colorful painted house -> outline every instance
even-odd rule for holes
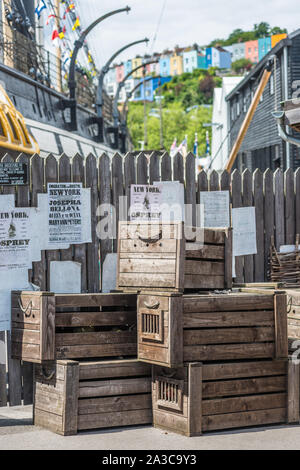
[[[258,63],[259,59],[258,48],[258,40],[253,40],[249,41],[246,41],[245,44],[245,58],[249,60],[253,63]]]
[[[195,49],[188,49],[183,52],[183,71],[189,73],[190,73],[195,69],[198,67],[198,51]]]
[[[142,57],[138,56],[133,59],[132,60],[132,70],[133,70],[137,67],[141,66],[143,62],[143,61]],[[142,68],[141,68],[134,72],[133,73],[133,78],[140,78],[143,76],[143,72]]]
[[[153,79],[145,82],[145,84],[144,85],[143,80],[135,80],[135,86],[139,83],[141,83],[141,86],[137,88],[135,92],[132,100],[135,101],[141,101],[145,99],[148,101],[154,101],[154,93],[157,88],[165,83],[169,82],[171,79],[170,75],[169,77],[163,77],[161,78],[157,77],[153,77]]]
[[[232,62],[234,62],[238,60],[246,58],[245,57],[245,43],[237,43],[232,45],[232,49],[231,54]]]
[[[132,68],[132,62],[130,58],[129,60],[125,61],[124,64],[124,75],[126,76],[131,72]]]
[[[206,58],[205,54],[201,53],[198,53],[197,60],[197,68],[202,69],[206,69]]]
[[[162,54],[159,60],[160,71],[160,75],[163,76],[170,76],[171,72],[170,71],[170,55],[168,54]]]
[[[259,57],[259,61],[270,51],[272,47],[271,42],[271,37],[266,37],[262,38],[259,38],[258,41],[258,47]]]
[[[125,76],[124,71],[124,64],[121,64],[116,66],[116,79],[117,83],[119,83],[123,80]]]
[[[206,48],[206,68],[212,67],[225,68],[230,68],[231,66],[231,52],[227,51],[221,47],[208,47],[210,48]]]
[[[271,44],[272,48],[279,42],[283,39],[284,39],[288,36],[287,35],[286,33],[283,33],[281,34],[272,35],[271,38]]]
[[[183,59],[182,55],[178,54],[175,52],[170,58],[170,75],[172,76],[181,75],[183,72]]]

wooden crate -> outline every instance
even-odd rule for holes
[[[26,361],[40,363],[51,360],[60,359],[101,358],[106,357],[137,356],[136,311],[137,296],[133,293],[97,294],[56,294],[45,292],[23,292],[13,291],[12,296],[12,357]]]
[[[184,226],[181,222],[155,224],[151,223],[119,222],[118,255],[117,289],[138,291],[147,289],[158,290],[182,291],[186,289],[220,289],[231,288],[232,282],[232,237],[231,229],[197,229],[196,235],[192,228]]]
[[[284,358],[288,356],[286,296],[284,292],[275,293],[271,291],[266,293],[245,293],[239,292],[223,294],[191,294],[175,295],[171,293],[143,292],[138,297],[138,360],[168,367],[179,367],[185,362],[199,361],[204,362],[209,361],[232,360]]]
[[[81,430],[99,429],[104,428],[146,424],[152,424],[151,386],[151,367],[131,358],[130,360],[97,361],[90,362],[84,361],[59,360],[48,366],[35,364],[34,399],[34,424],[48,429],[62,435],[72,435]]]
[[[183,368],[167,370],[158,366],[153,366],[152,385],[153,425],[160,428],[189,436],[197,436],[204,432],[288,422],[299,422],[299,393],[297,398],[292,374],[287,374],[291,363],[284,359],[278,360],[206,364],[196,363],[186,364]]]

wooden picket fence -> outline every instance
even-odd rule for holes
[[[82,273],[82,292],[99,292],[101,283],[101,266],[106,255],[116,251],[116,239],[97,240],[96,227],[100,219],[97,215],[97,207],[102,204],[111,204],[115,207],[117,222],[124,206],[121,197],[129,197],[130,184],[150,184],[156,181],[179,181],[185,184],[185,203],[192,206],[192,220],[196,223],[196,206],[199,202],[201,191],[229,190],[232,207],[256,206],[257,254],[236,258],[236,282],[260,282],[266,280],[271,237],[274,236],[277,249],[283,244],[295,244],[295,234],[300,232],[300,168],[295,172],[288,170],[284,173],[279,169],[274,172],[267,170],[263,173],[259,170],[252,172],[245,170],[242,174],[236,169],[231,175],[225,171],[219,174],[215,171],[208,173],[203,171],[195,178],[195,156],[189,153],[185,159],[178,153],[173,159],[166,153],[161,156],[157,151],[150,155],[128,153],[124,158],[116,153],[112,159],[104,153],[100,158],[90,155],[84,160],[79,154],[70,159],[64,154],[58,160],[51,154],[45,159],[35,154],[30,159],[24,155],[18,156],[19,161],[27,163],[30,167],[30,182],[28,186],[14,187],[4,186],[0,188],[0,194],[15,193],[16,205],[20,207],[37,206],[37,193],[47,192],[47,182],[82,182],[84,187],[91,188],[92,243],[73,246],[67,250],[54,250],[43,252],[41,261],[33,263],[33,268],[29,273],[29,280],[44,290],[49,289],[49,281],[50,262],[54,260],[71,260],[81,263]],[[32,403],[32,364],[10,359],[10,336],[8,331],[6,341],[0,331],[0,360],[3,346],[7,349],[7,366],[0,365],[0,406],[26,404]],[[1,161],[11,161],[11,157],[5,156]]]

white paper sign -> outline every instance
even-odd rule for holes
[[[175,221],[177,222],[184,221],[185,217],[184,192],[184,185],[178,181],[168,181],[166,182],[154,182],[153,184],[159,188],[161,192],[161,204],[160,208],[161,216],[161,220],[166,222]]]
[[[117,267],[117,254],[115,253],[110,253],[106,255],[103,265],[102,274],[102,288],[101,292],[105,293],[109,293],[112,290],[116,289]]]
[[[229,191],[200,191],[200,203],[203,207],[204,212],[203,223],[205,228],[219,228],[230,227],[230,216],[229,203],[230,205]]]
[[[240,208],[236,208],[232,209],[233,242],[233,256],[239,256],[248,255],[257,253],[256,230],[255,207],[244,207]]]
[[[77,243],[82,243],[82,183],[48,183],[48,214],[49,242],[50,244],[59,242],[76,244]]]
[[[283,253],[287,253],[296,251],[296,245],[283,245],[281,246],[280,247],[280,251],[278,252]],[[300,249],[300,245],[298,245],[298,252]]]
[[[160,209],[161,201],[161,191],[157,186],[153,185],[131,185],[130,202],[130,221],[159,221],[161,217]]]
[[[17,208],[0,212],[0,270],[21,269],[31,268],[30,249],[30,237],[31,239],[29,220],[29,210],[25,208]]]
[[[51,261],[50,264],[50,291],[56,293],[81,293],[81,264],[77,262],[69,261]]]

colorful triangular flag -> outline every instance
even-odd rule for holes
[[[80,25],[79,17],[77,17],[75,22],[72,28],[73,31],[75,31]]]

